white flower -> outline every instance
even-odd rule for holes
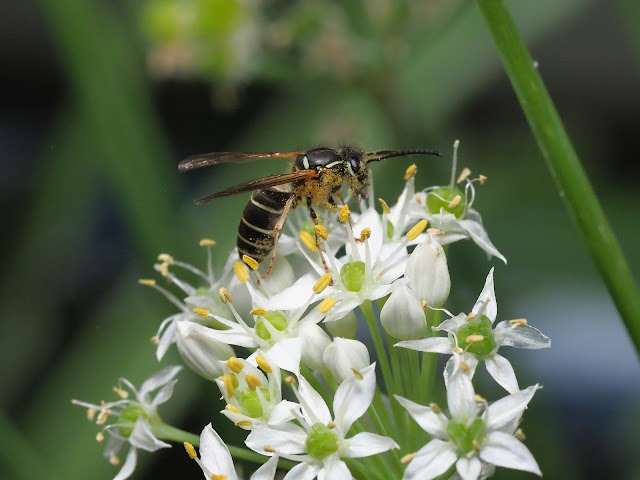
[[[221,361],[226,359],[235,355],[234,350],[228,345],[211,336],[210,333],[213,329],[191,321],[180,320],[175,322],[176,338],[176,344],[179,352],[186,365],[201,376],[209,380],[213,381],[222,374]]]
[[[216,381],[226,403],[226,407],[221,413],[243,429],[250,430],[259,425],[276,425],[290,421],[295,417],[291,412],[298,408],[298,404],[282,399],[281,388],[281,370],[272,362],[268,362],[266,354],[262,352],[256,356],[257,361],[266,374],[246,360],[233,357],[225,362],[220,362],[224,372]]]
[[[239,478],[234,467],[233,461],[228,448],[209,423],[202,431],[200,438],[200,459],[195,455],[195,451],[189,443],[185,445],[189,454],[198,464],[201,468],[206,480],[216,479],[237,480]],[[277,467],[278,457],[273,456],[251,476],[251,480],[273,480]]]
[[[131,445],[128,455],[119,473],[115,476],[113,480],[124,480],[132,474],[136,466],[137,460],[137,448],[152,452],[162,448],[168,448],[172,446],[160,440],[154,435],[154,427],[164,425],[157,411],[157,407],[171,398],[176,381],[176,376],[183,367],[177,366],[170,366],[156,373],[146,380],[138,390],[126,379],[120,380],[134,395],[136,400],[127,398],[130,393],[120,388],[114,389],[121,399],[114,402],[103,402],[99,405],[73,400],[74,404],[86,407],[93,413],[99,411],[96,423],[100,425],[104,424],[110,415],[115,415],[119,418],[113,423],[104,428],[111,435],[104,454],[114,464],[120,463],[117,454],[126,442]]]
[[[447,395],[450,418],[441,412],[437,405],[423,406],[399,396],[395,397],[421,427],[432,436],[432,440],[419,450],[406,468],[403,480],[429,480],[444,474],[454,463],[458,475],[465,480],[475,480],[482,479],[497,466],[526,471],[541,475],[540,469],[527,447],[513,435],[528,404],[539,387],[536,385],[510,395],[487,406],[486,403],[477,403],[470,376],[461,369],[457,369],[450,379],[447,389]]]
[[[362,342],[355,340],[336,337],[333,341],[326,349],[324,353],[324,363],[331,373],[336,381],[340,383],[353,376],[352,369],[361,370],[370,365],[370,356],[367,348]]]
[[[412,289],[409,286],[403,285],[396,288],[385,303],[380,313],[380,317],[381,323],[386,332],[393,337],[403,340],[422,338],[426,330],[427,325],[425,313],[420,300]]]
[[[262,427],[254,429],[245,442],[248,447],[259,453],[272,455],[277,454],[281,457],[300,462],[285,476],[285,480],[301,479],[310,480],[314,478],[337,480],[351,480],[352,476],[342,458],[359,458],[377,454],[399,446],[390,438],[366,432],[361,432],[350,438],[344,438],[352,424],[365,413],[372,401],[375,389],[375,364],[372,364],[343,382],[335,393],[333,419],[323,399],[308,383],[303,377],[299,377],[299,390],[295,390],[302,408],[302,415],[296,418],[300,425],[289,423],[276,428]]]
[[[430,307],[441,307],[445,302],[449,295],[451,284],[446,255],[442,247],[438,242],[434,241],[432,235],[427,235],[426,240],[417,246],[410,256],[405,269],[405,276],[409,285],[416,294],[419,300],[425,300]]]
[[[462,360],[469,366],[472,376],[479,361],[483,361],[489,373],[501,386],[512,394],[520,389],[513,368],[508,360],[497,353],[501,346],[508,346],[531,349],[549,348],[552,342],[537,329],[528,325],[524,319],[499,322],[493,329],[493,324],[497,315],[497,301],[494,293],[493,267],[487,276],[484,287],[470,314],[461,314],[454,316],[447,312],[451,317],[433,329],[437,331],[445,330],[449,337],[435,337],[399,342],[396,346],[427,352],[451,354],[457,351],[461,353]],[[451,376],[455,361],[452,356],[446,365],[444,374],[446,383]]]

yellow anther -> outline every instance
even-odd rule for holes
[[[170,255],[165,253],[161,253],[163,254],[158,255],[157,260],[161,262],[166,263],[170,265],[174,263],[174,258]]]
[[[526,440],[526,436],[521,428],[519,428],[514,432],[514,436],[519,440],[524,442]]]
[[[234,405],[228,404],[225,406],[225,410],[231,411],[231,412],[240,414],[241,413],[239,409],[237,409]]]
[[[416,164],[412,164],[406,169],[404,179],[407,181],[411,178],[415,176],[417,172],[417,168]]]
[[[322,313],[327,313],[336,303],[336,299],[335,299],[331,297],[326,297],[318,306],[318,310]]]
[[[156,335],[155,335],[150,338],[150,343],[154,345],[158,345],[160,341],[159,337]]]
[[[153,279],[139,279],[138,282],[141,285],[152,287],[156,285],[156,281]]]
[[[406,238],[410,241],[414,240],[416,238],[424,231],[427,226],[428,223],[426,219],[423,219],[418,222],[415,226],[410,229],[406,236]]]
[[[245,381],[246,381],[249,388],[253,391],[258,387],[259,387],[263,384],[257,375],[250,373],[245,376]]]
[[[267,373],[272,373],[272,370],[269,364],[266,360],[262,355],[257,355],[256,358],[256,362],[261,369]]]
[[[352,367],[351,369],[354,374],[355,377],[359,380],[363,380],[363,376],[360,371]]]
[[[193,459],[197,458],[197,454],[195,449],[193,445],[192,444],[188,442],[184,442],[183,444],[186,451],[190,459]]]
[[[219,289],[219,294],[220,298],[223,303],[231,302],[233,301],[231,296],[227,288],[223,287]]]
[[[242,257],[242,261],[248,265],[251,269],[255,270],[259,267],[259,262],[247,255],[243,255]]]
[[[199,245],[202,247],[212,247],[216,245],[216,241],[212,239],[208,238],[204,238],[199,241]]]
[[[252,315],[261,316],[266,316],[267,313],[266,310],[259,308],[258,309],[254,309],[250,311],[251,316]]]
[[[509,324],[513,326],[522,327],[528,326],[527,325],[527,320],[524,318],[520,318],[518,319],[514,319],[509,321]]]
[[[204,318],[207,318],[210,312],[206,309],[198,307],[196,307],[192,309],[194,313]]]
[[[265,445],[263,448],[264,451],[270,453],[274,453],[277,451],[274,448],[269,445]]]
[[[402,464],[407,464],[411,462],[414,458],[416,456],[416,452],[412,453],[410,453],[403,456],[400,460]]]
[[[448,208],[452,209],[459,205],[462,200],[462,199],[461,195],[457,194],[450,202],[449,201]]]
[[[96,409],[94,408],[88,408],[87,411],[87,418],[89,421],[93,421],[94,417],[95,419]],[[73,400],[72,403],[74,402]]]
[[[456,182],[458,184],[462,182],[468,178],[471,173],[471,170],[465,167],[461,172]]]
[[[253,425],[253,424],[251,421],[247,420],[242,420],[237,422],[236,421],[235,425],[241,427],[249,427]]]
[[[431,228],[427,229],[427,231],[428,234],[434,236],[439,236],[444,234],[445,232],[442,230],[435,228]]]
[[[112,455],[109,459],[109,463],[114,466],[116,466],[120,464],[120,459],[116,455]]]
[[[422,300],[421,303],[422,308],[426,310],[429,306],[427,301],[426,300]]]
[[[169,264],[165,262],[161,263],[159,269],[160,274],[164,277],[167,277],[169,273]]]
[[[333,422],[329,422],[328,424],[327,422],[327,427],[330,429],[332,429],[336,427],[335,423]]]
[[[235,261],[233,265],[233,269],[235,274],[239,281],[243,283],[249,280],[249,274],[245,266],[242,262],[238,261]]]
[[[473,444],[473,448],[476,454],[478,454],[480,451],[480,447],[478,441],[474,439],[472,443]]]
[[[113,388],[114,395],[115,394],[118,398],[123,399],[127,399],[129,395],[129,394],[127,391],[115,386]]]
[[[96,422],[97,425],[101,425],[105,423],[111,413],[110,409],[104,409],[99,412]]]
[[[237,358],[235,357],[231,357],[227,360],[226,364],[228,368],[232,371],[237,374],[238,373],[244,368],[244,364]]]
[[[441,413],[441,408],[435,403],[431,403],[430,402],[429,407],[434,413],[439,414]]]
[[[388,205],[382,198],[378,198],[379,203],[380,203],[384,214],[388,214],[390,213],[390,209]]]
[[[486,338],[483,335],[479,334],[473,334],[466,337],[466,342],[469,343],[473,343],[482,341]]]
[[[470,368],[468,364],[466,362],[462,361],[459,364],[460,368],[466,373],[468,373],[470,372]]]
[[[304,231],[300,231],[299,236],[300,239],[307,249],[311,251],[311,252],[315,252],[317,251],[317,247],[315,242],[315,238],[308,232],[303,230]]]
[[[328,240],[328,233],[325,227],[321,225],[314,225],[314,230],[317,235],[324,240]]]
[[[214,480],[227,480],[228,476],[225,474],[211,474],[211,479]]]
[[[284,380],[286,383],[293,384],[296,382],[295,377],[294,377],[290,375],[284,378]]]
[[[455,346],[452,348],[453,352],[454,352],[460,355],[464,353],[463,349],[458,346]]]
[[[360,241],[363,242],[371,236],[371,232],[370,228],[365,228],[361,230],[360,237]]]
[[[98,432],[95,437],[97,442],[100,443],[102,443],[104,440],[104,434],[102,432]]]
[[[223,383],[227,392],[228,396],[231,397],[235,391],[239,384],[238,380],[236,376],[232,374],[226,374],[221,377]]]
[[[477,403],[487,403],[487,401],[485,398],[478,394],[475,394],[474,397],[474,401]]]
[[[332,281],[332,277],[331,273],[325,273],[316,283],[313,288],[313,291],[317,294],[321,293],[327,286],[329,286]]]
[[[472,313],[467,314],[466,319],[466,321],[469,321],[473,320],[476,316],[475,314],[471,312]]]
[[[340,210],[339,213],[339,221],[343,223],[344,223],[348,222],[350,214],[350,210],[348,206],[349,205],[343,205]]]
[[[484,175],[480,174],[482,175],[479,175],[478,179],[481,185],[483,185],[488,179],[488,177]]]

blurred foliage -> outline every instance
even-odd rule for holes
[[[29,110],[15,100],[15,117],[3,116],[0,138],[9,153],[3,160],[2,209],[9,221],[0,240],[3,247],[0,338],[3,415],[0,430],[12,447],[1,449],[0,478],[31,479],[43,473],[55,479],[110,478],[115,473],[92,440],[96,430],[68,400],[73,397],[96,401],[110,396],[110,387],[122,375],[137,383],[157,369],[153,346],[146,343],[172,308],[160,298],[136,286],[136,278],[151,276],[154,257],[163,250],[200,265],[206,255],[196,244],[204,236],[218,239],[219,265],[235,242],[235,227],[246,198],[228,198],[196,209],[190,199],[240,181],[286,169],[286,165],[221,166],[198,175],[178,175],[175,164],[184,156],[207,150],[279,150],[345,142],[376,148],[441,148],[445,159],[420,162],[418,185],[446,182],[453,139],[461,138],[460,163],[490,176],[476,202],[494,242],[509,259],[509,267],[497,265],[496,280],[502,318],[527,316],[531,305],[563,285],[593,285],[604,291],[559,199],[499,63],[489,35],[473,2],[436,0],[409,1],[143,0],[135,2],[40,0],[34,9],[17,0],[5,3],[3,20],[3,55],[21,60],[3,76],[27,80],[13,85],[14,98],[36,96],[43,106]],[[637,1],[615,3],[578,0],[507,3],[527,40],[626,252],[634,255],[640,230],[637,185],[637,142],[640,105]],[[629,395],[638,395],[638,370],[633,356],[608,366],[607,372],[633,369],[615,392],[601,392],[597,384],[580,385],[575,396],[563,397],[547,387],[535,401],[524,422],[529,445],[547,478],[633,477],[639,462],[631,457],[619,458],[620,445],[630,445],[633,429],[602,445],[598,433],[638,415]],[[208,419],[219,419],[216,389],[184,371],[174,398],[160,414],[197,433]],[[554,339],[554,355],[579,344],[593,356],[606,343],[586,326],[592,320],[617,326],[618,317],[562,316],[551,310],[531,320]],[[490,265],[469,244],[450,249],[454,292],[451,310],[467,310]],[[135,478],[179,478],[202,475],[179,448],[142,456]],[[398,194],[408,159],[375,165],[376,194],[390,200]],[[529,375],[544,384],[577,359],[559,356],[560,360],[540,376]],[[566,311],[577,310],[584,299],[567,295],[559,304]],[[574,325],[568,340],[553,331],[565,322]],[[37,38],[33,52],[11,38]],[[630,256],[634,272],[640,271],[640,257]],[[601,405],[606,405],[608,418],[596,420]],[[40,122],[23,123],[18,120],[28,114]],[[624,350],[625,344],[610,344],[611,352]],[[38,93],[51,91],[56,103]],[[508,471],[509,478],[530,478]],[[537,366],[523,364],[524,374]],[[142,471],[151,458],[154,467]]]

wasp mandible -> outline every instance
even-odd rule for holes
[[[264,276],[268,276],[274,265],[278,241],[288,215],[295,208],[305,202],[314,225],[320,224],[314,207],[330,210],[340,209],[335,198],[339,199],[343,185],[347,185],[353,197],[358,201],[366,196],[366,189],[370,181],[369,163],[389,158],[416,154],[442,156],[438,151],[425,149],[364,151],[351,147],[343,147],[337,150],[329,148],[315,148],[304,151],[278,152],[217,152],[191,156],[180,162],[178,169],[182,172],[222,163],[241,162],[265,159],[288,159],[291,163],[291,169],[289,173],[271,175],[246,182],[200,198],[195,203],[200,204],[216,198],[231,196],[250,191],[254,192],[244,210],[237,232],[237,248],[241,259],[245,255],[260,263],[271,254],[269,265]],[[316,243],[319,248],[319,240],[316,234]],[[327,268],[321,253],[322,262]]]

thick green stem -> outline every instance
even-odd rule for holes
[[[561,196],[564,200],[586,246],[604,280],[636,348],[640,353],[640,292],[624,256],[565,130],[558,114],[530,55],[509,13],[501,0],[478,0],[478,4],[492,35],[508,76],[534,135],[555,181]]]

